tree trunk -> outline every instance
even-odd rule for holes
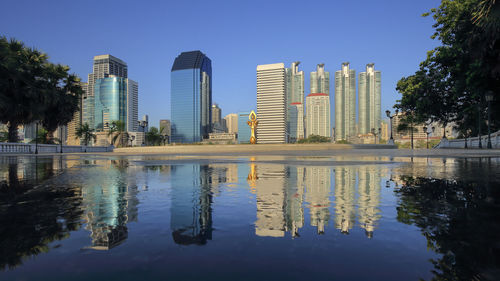
[[[10,121],[8,124],[8,142],[9,142],[13,143],[18,142],[18,124],[14,122]]]

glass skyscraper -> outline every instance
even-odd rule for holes
[[[127,79],[120,77],[111,77],[105,78],[97,79],[94,86],[94,129],[97,131],[102,131],[107,130],[113,121],[121,121],[127,124]]]
[[[177,143],[183,143],[200,142],[203,138],[207,138],[211,130],[212,81],[212,75],[211,60],[200,51],[182,52],[175,60],[171,72],[171,114],[172,136],[172,142]]]
[[[251,131],[251,129],[247,122],[249,119],[250,112],[241,112],[239,113],[238,114],[238,143],[250,143]]]
[[[381,123],[381,72],[374,69],[374,63],[366,64],[366,72],[362,72],[359,74],[358,87],[358,104],[359,108],[358,121],[358,134],[369,134],[373,128],[377,133]]]

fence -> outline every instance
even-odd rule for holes
[[[0,154],[7,154],[11,153],[20,154],[33,154],[37,151],[39,153],[61,153],[61,145],[51,144],[39,144],[11,143],[0,143]],[[62,145],[62,153],[71,153],[94,152],[113,152],[113,146],[106,147],[104,146],[72,146]]]
[[[439,148],[465,148],[466,139],[454,139],[452,140],[442,139],[440,143],[434,147]],[[479,139],[481,139],[482,148],[487,148],[488,135],[483,135],[485,136],[477,137],[467,138],[467,148],[479,148]],[[491,134],[490,136],[492,148],[500,148],[500,131]]]

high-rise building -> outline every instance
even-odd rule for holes
[[[300,62],[299,61],[291,63],[291,68],[286,68],[286,80],[287,102],[287,122],[288,130],[290,138],[290,142],[295,142],[296,140],[304,138],[304,117],[303,113],[304,91],[304,72],[298,70]],[[299,114],[299,111],[302,111],[302,114]]]
[[[323,63],[317,65],[317,67],[316,72],[311,72],[310,75],[310,93],[324,93],[328,95],[330,94],[330,73],[326,71],[325,71]]]
[[[241,112],[237,114],[238,118],[238,122],[237,126],[238,130],[238,143],[250,143],[251,131],[251,129],[249,125],[248,127],[247,121],[249,121],[249,118],[250,112]]]
[[[217,105],[219,104],[213,104],[212,107],[212,123],[220,123],[222,118],[221,117],[221,112],[222,114],[221,108]]]
[[[66,144],[69,145],[80,145],[80,139],[76,136],[76,132],[83,122],[83,104],[84,98],[87,94],[88,90],[88,83],[84,82],[80,82],[80,85],[83,91],[78,104],[78,108],[73,115],[73,117],[71,121],[67,124],[67,131],[68,131],[67,135]]]
[[[138,83],[130,79],[126,79],[127,89],[127,117],[126,130],[129,131],[134,132],[138,131]]]
[[[257,65],[257,116],[259,123],[257,130],[257,143],[286,143],[288,135],[286,118],[287,112],[287,100],[285,80],[285,68],[283,63],[275,63],[277,64]]]
[[[96,80],[94,90],[94,125],[93,129],[97,131],[107,131],[110,127],[113,121],[122,121],[126,126],[127,130],[135,124],[129,124],[128,107],[128,85],[129,83],[126,78],[112,76],[107,78],[101,78]]]
[[[95,84],[97,81],[97,79],[106,78],[113,74],[118,77],[127,78],[128,76],[128,69],[127,64],[123,61],[111,55],[108,54],[104,55],[99,55],[94,57],[93,62],[93,72],[88,75],[88,87],[86,95],[84,96],[83,111],[83,123],[87,123],[91,128],[95,128],[94,119],[94,115],[93,115],[95,111],[94,106],[94,94]]]
[[[226,120],[226,124],[227,132],[230,133],[238,133],[238,114],[232,113],[230,114],[229,114],[224,117],[224,120]]]
[[[355,71],[349,68],[349,62],[343,62],[340,70],[335,72],[335,141],[347,140],[356,133],[355,128],[356,128],[355,119],[356,100],[355,99],[356,94]]]
[[[373,130],[377,133],[379,129],[381,120],[381,72],[374,69],[374,63],[366,64],[366,72],[362,72],[359,74],[358,85],[358,134],[367,134]]]
[[[200,51],[182,52],[175,60],[171,72],[171,113],[172,135],[172,142],[182,143],[199,142],[204,138],[207,138],[211,130],[212,118],[211,114],[212,96],[212,75],[211,60]]]
[[[313,135],[317,135],[326,137],[330,137],[330,98],[328,94],[324,93],[311,93],[306,97],[307,127],[306,125],[307,136]]]

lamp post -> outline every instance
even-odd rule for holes
[[[35,121],[36,130],[35,135],[35,154],[38,154],[38,121],[39,120]]]
[[[392,144],[394,144],[393,133],[393,126],[392,122],[393,116],[392,117],[389,110],[386,110],[386,115],[390,120],[390,129],[391,133],[390,134],[390,138],[388,142],[388,144],[394,145]]]
[[[430,133],[434,133],[435,129],[434,125],[431,129],[433,131],[429,131],[427,126],[424,126],[423,129],[426,134],[426,148],[429,149],[429,135]]]
[[[381,128],[378,128],[378,134],[377,131],[374,127],[373,129],[372,127],[371,132],[375,137],[375,144],[377,144],[377,136],[379,136],[381,132]]]
[[[60,126],[60,153],[63,153],[63,137],[62,130],[62,126]]]
[[[488,124],[488,137],[487,148],[490,149],[492,148],[491,140],[490,135],[491,131],[490,133],[491,113],[491,102],[493,99],[493,92],[491,91],[489,91],[485,97],[488,104]]]

